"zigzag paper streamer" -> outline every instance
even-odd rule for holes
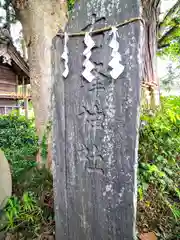
[[[110,73],[111,77],[116,80],[124,70],[124,66],[120,64],[121,58],[121,56],[119,52],[118,53],[119,48],[119,44],[117,40],[118,36],[119,37],[118,33],[118,29],[116,27],[112,27],[112,29],[110,33],[111,36],[112,34],[112,39],[109,45],[110,48],[112,48],[112,52],[111,57],[112,55],[112,60],[110,61],[108,65],[112,68],[111,72]]]
[[[61,57],[64,61],[64,65],[65,69],[63,73],[63,77],[66,78],[67,78],[69,72],[68,61],[68,55],[69,51],[68,50],[67,44],[69,37],[68,39],[68,35],[65,31],[64,36],[64,51]]]
[[[84,62],[83,61],[83,65],[85,68],[83,72],[82,71],[82,75],[88,82],[92,82],[95,78],[95,77],[91,72],[95,67],[93,63],[89,60],[92,54],[91,49],[95,46],[95,42],[93,40],[90,36],[89,33],[86,33],[85,35],[84,42],[87,47],[84,51],[83,54],[85,57],[86,58]]]

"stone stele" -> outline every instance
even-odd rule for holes
[[[5,156],[3,151],[0,148],[0,209],[1,209],[6,206],[7,200],[10,197],[12,193],[12,182],[11,173],[10,169],[9,164]]]

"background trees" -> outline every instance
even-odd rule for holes
[[[169,9],[167,13],[165,13],[161,21],[159,22],[158,27],[158,51],[159,55],[163,56],[164,55],[169,55],[174,59],[176,59],[180,57],[180,0],[176,0],[178,1],[175,1],[173,6]]]

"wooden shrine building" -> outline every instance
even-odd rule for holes
[[[28,101],[31,97],[27,87],[30,83],[29,73],[29,69],[28,65],[14,46],[10,37],[7,30],[3,28],[0,28],[0,114],[6,114],[12,110],[20,108],[18,104],[19,100],[24,100],[24,107],[27,116],[28,110]]]

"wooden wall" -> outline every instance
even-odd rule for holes
[[[8,114],[11,110],[16,109],[18,109],[17,103],[17,99],[23,99],[23,98],[25,94],[27,95],[26,87],[28,86],[24,85],[25,84],[26,84],[28,79],[21,75],[18,76],[18,80],[17,77],[15,70],[13,70],[13,67],[1,63],[1,58],[0,60],[0,115],[3,114]],[[25,103],[25,108],[26,116],[28,116],[28,99],[24,99]],[[19,83],[23,84],[23,86],[18,85]]]
[[[10,93],[12,92],[16,93],[16,75],[12,69],[13,68],[4,65],[0,65],[0,93],[5,93],[9,92]]]

